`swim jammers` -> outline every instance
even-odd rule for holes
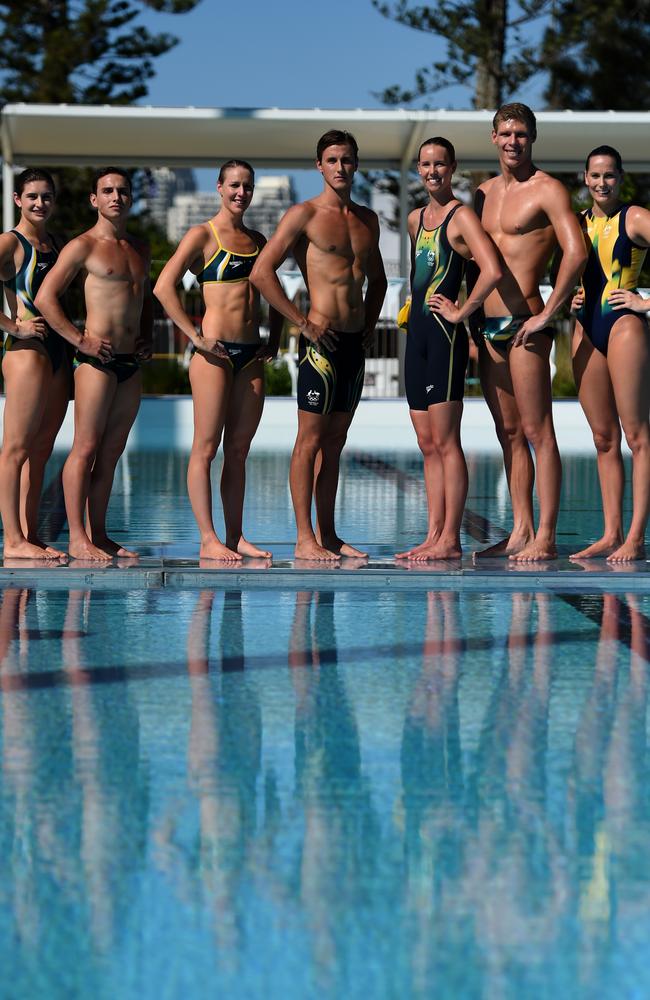
[[[125,382],[135,374],[140,368],[140,364],[133,353],[115,354],[108,363],[103,363],[97,358],[77,352],[74,363],[75,371],[81,364],[88,364],[100,371],[115,375],[118,384]]]
[[[363,343],[363,330],[354,333],[333,331],[338,337],[336,349],[330,350],[321,345],[316,346],[301,334],[299,342],[299,360],[297,398],[299,410],[325,415],[334,412],[354,413],[359,402],[364,384],[365,354]]]
[[[23,305],[23,318],[27,319],[39,317],[39,312],[35,305],[35,298],[46,275],[57,260],[58,252],[55,247],[48,251],[37,250],[17,229],[10,231],[16,236],[24,251],[23,261],[16,275],[5,283],[16,295],[17,302]],[[5,352],[27,349],[46,354],[51,362],[53,373],[57,372],[62,363],[71,356],[72,351],[67,342],[48,326],[44,340],[37,337],[21,338],[10,334],[6,336],[4,347]]]
[[[212,352],[206,351],[202,351],[194,346],[192,349],[192,354],[197,352],[210,359],[227,361],[233,369],[233,374],[236,376],[244,369],[254,362],[260,349],[262,342],[249,343],[218,341],[222,348],[224,348],[228,355],[227,359],[220,358]]]
[[[412,298],[408,321],[405,360],[405,389],[410,410],[426,411],[431,404],[463,400],[465,375],[469,351],[467,332],[463,324],[454,324],[431,312],[427,300],[432,293],[443,294],[453,302],[457,299],[464,273],[465,260],[450,244],[447,234],[448,225],[460,205],[455,205],[439,226],[432,230],[424,229],[424,209],[422,210],[416,238],[412,279]]]
[[[485,317],[482,322],[481,333],[484,339],[501,346],[505,346],[514,337],[521,327],[532,316],[528,315],[516,316],[507,315],[500,317]],[[538,332],[543,333],[553,339],[555,335],[555,330],[551,325]]]
[[[595,216],[591,210],[584,213],[580,221],[587,232],[591,246],[582,281],[585,296],[584,303],[577,316],[591,342],[603,355],[607,354],[609,337],[616,321],[624,315],[640,315],[629,308],[613,309],[608,300],[610,292],[619,289],[635,291],[646,254],[646,249],[634,244],[626,230],[626,217],[629,206],[624,204],[614,216]]]

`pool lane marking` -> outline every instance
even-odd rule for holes
[[[373,455],[355,452],[351,452],[348,457],[366,470],[374,472],[377,476],[388,480],[396,485],[398,489],[404,492],[414,488],[424,488],[424,483],[422,478],[398,468],[397,466]],[[475,540],[481,543],[487,543],[494,537],[494,533],[500,531],[503,537],[507,537],[508,533],[504,528],[494,526],[490,521],[466,506],[463,516],[462,526],[464,531]]]

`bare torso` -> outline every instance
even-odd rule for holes
[[[557,242],[554,230],[543,207],[547,198],[553,196],[552,187],[556,182],[542,171],[537,171],[525,181],[506,184],[502,176],[491,179],[482,185],[477,196],[477,206],[483,227],[492,239],[498,250],[503,271],[503,276],[497,287],[483,303],[486,316],[516,316],[535,315],[543,309],[543,303],[539,290],[546,268]]]
[[[213,338],[227,342],[258,343],[260,339],[259,332],[259,294],[249,280],[204,283],[202,290],[205,312],[201,325],[203,336],[209,339]],[[237,254],[254,254],[260,244],[250,231],[234,231],[226,233],[219,228],[218,232],[223,247]],[[204,248],[203,259],[192,266],[193,273],[199,274],[219,248],[208,223],[204,223],[210,237]]]
[[[320,197],[305,203],[311,214],[301,237],[294,248],[295,257],[309,290],[311,304],[309,318],[311,322],[342,332],[362,331],[366,325],[363,290],[370,255],[377,244],[377,237],[371,223],[374,216],[369,210],[353,203],[342,208],[324,204]]]
[[[79,238],[90,242],[90,250],[85,260],[83,281],[86,309],[86,328],[95,335],[110,340],[113,352],[117,354],[134,352],[140,329],[145,282],[148,276],[148,262],[138,244],[127,237],[121,239],[107,238],[94,235],[92,231]]]

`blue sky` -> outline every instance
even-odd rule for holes
[[[444,57],[445,45],[426,34],[403,27],[378,15],[368,0],[279,0],[273,3],[256,0],[223,5],[215,0],[203,0],[191,13],[178,16],[149,13],[141,18],[150,30],[171,32],[182,40],[171,52],[155,61],[156,75],[150,84],[149,95],[142,103],[173,106],[323,108],[375,108],[383,106],[373,93],[391,84],[410,85],[416,68]],[[470,108],[471,93],[463,87],[440,91],[439,99],[428,102],[431,107]],[[539,89],[534,83],[523,89],[518,97],[535,105]],[[301,198],[316,192],[300,171],[296,175]],[[200,185],[203,189],[213,186],[208,171],[199,172]]]

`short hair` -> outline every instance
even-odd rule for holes
[[[588,155],[585,162],[585,171],[588,171],[590,159],[595,156],[607,156],[615,160],[617,170],[621,173],[623,172],[623,168],[621,154],[614,147],[604,144],[593,149]]]
[[[448,139],[438,136],[437,137],[427,138],[419,147],[417,159],[419,163],[422,149],[426,146],[431,145],[439,146],[446,149],[450,156],[452,163],[456,162],[456,158],[455,149],[452,143]]]
[[[57,195],[54,181],[52,175],[47,171],[41,168],[27,168],[17,175],[14,181],[14,191],[20,198],[26,185],[31,182],[38,181],[43,181],[47,183],[51,189],[53,197]]]
[[[517,102],[513,102],[502,105],[497,111],[493,119],[493,128],[494,132],[498,132],[498,126],[502,123],[513,119],[523,122],[526,126],[530,134],[531,140],[535,141],[537,134],[536,119],[534,113],[527,105]]]
[[[335,145],[349,145],[354,152],[355,160],[358,160],[358,143],[352,134],[344,130],[332,129],[321,136],[317,143],[316,156],[318,162],[322,161],[322,155],[326,148]]]
[[[127,170],[118,166],[110,165],[105,167],[101,167],[95,170],[93,174],[91,183],[92,185],[91,190],[93,194],[97,194],[98,185],[101,178],[110,174],[116,174],[124,178],[127,182],[129,189],[129,193],[132,194],[132,182],[131,177]]]
[[[227,170],[232,168],[239,167],[245,168],[249,171],[254,183],[254,178],[255,176],[253,167],[246,161],[239,159],[231,159],[223,164],[220,169],[218,177],[218,183],[223,183],[224,181]]]

